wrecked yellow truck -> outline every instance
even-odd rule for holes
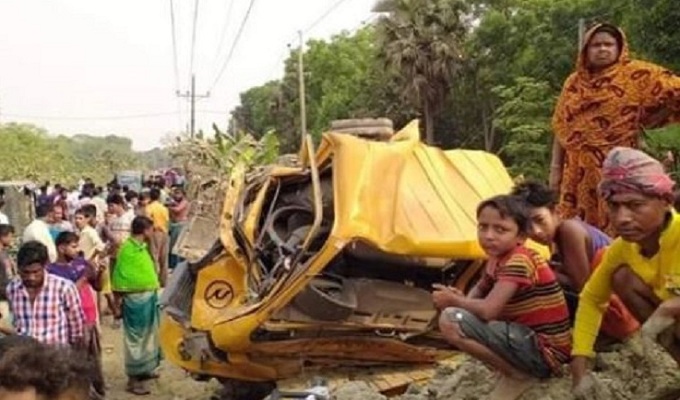
[[[178,267],[162,298],[161,341],[166,358],[198,377],[215,377],[233,386],[260,387],[259,394],[243,394],[242,398],[263,398],[276,382],[312,372],[316,374],[348,367],[409,366],[430,365],[453,354],[437,331],[437,313],[429,294],[433,283],[453,284],[466,291],[478,276],[484,255],[477,243],[475,209],[481,199],[509,191],[513,182],[498,157],[482,151],[462,150],[445,151],[421,143],[417,122],[413,122],[386,142],[373,141],[338,133],[325,133],[317,152],[313,154],[309,138],[303,147],[299,167],[272,166],[251,171],[236,170],[231,175],[222,210],[219,239],[200,260]],[[380,388],[389,389],[389,381]]]

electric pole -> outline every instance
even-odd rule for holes
[[[300,47],[298,57],[298,67],[299,87],[300,107],[301,129],[301,145],[304,145],[306,133],[307,133],[306,108],[306,95],[304,75],[304,47],[303,32],[301,29],[299,32]]]
[[[585,28],[586,30],[585,24],[585,20],[584,18],[580,18],[578,27],[579,29],[578,34],[579,32],[578,41],[578,47],[579,53],[582,51],[585,44],[584,42],[585,38]]]
[[[192,74],[191,83],[191,90],[186,92],[183,94],[177,92],[177,96],[190,99],[191,110],[190,113],[191,114],[190,119],[190,137],[193,139],[195,136],[195,106],[196,98],[206,98],[210,96],[210,91],[202,95],[196,95],[195,90],[195,76],[196,75]]]

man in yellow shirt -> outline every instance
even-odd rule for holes
[[[617,147],[608,154],[603,164],[603,178],[599,187],[600,195],[607,201],[610,221],[619,236],[610,246],[597,269],[593,273],[582,291],[574,328],[572,372],[575,396],[587,398],[595,385],[594,378],[587,372],[587,359],[594,357],[594,346],[605,310],[611,294],[616,294],[639,322],[644,323],[663,301],[672,297],[674,275],[680,273],[680,217],[672,209],[674,182],[665,172],[661,163],[641,151],[628,148]],[[680,363],[680,341],[673,326],[660,334],[657,340],[673,358]]]
[[[158,188],[152,188],[149,193],[150,199],[150,203],[145,208],[145,215],[153,221],[154,232],[150,248],[155,261],[161,284],[164,287],[167,276],[169,251],[169,226],[170,220],[168,208],[160,202],[161,193]]]

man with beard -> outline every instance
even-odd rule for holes
[[[53,345],[82,347],[83,341],[83,335],[84,315],[77,287],[70,281],[46,272],[46,267],[49,261],[47,247],[38,241],[30,241],[23,244],[19,250],[17,257],[18,276],[11,281],[7,287],[7,296],[14,319],[13,323],[18,334],[32,337],[43,343]]]

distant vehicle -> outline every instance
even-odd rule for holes
[[[116,181],[121,187],[126,186],[131,190],[138,192],[142,191],[143,181],[143,173],[140,171],[129,170],[127,171],[122,171],[116,174]]]

